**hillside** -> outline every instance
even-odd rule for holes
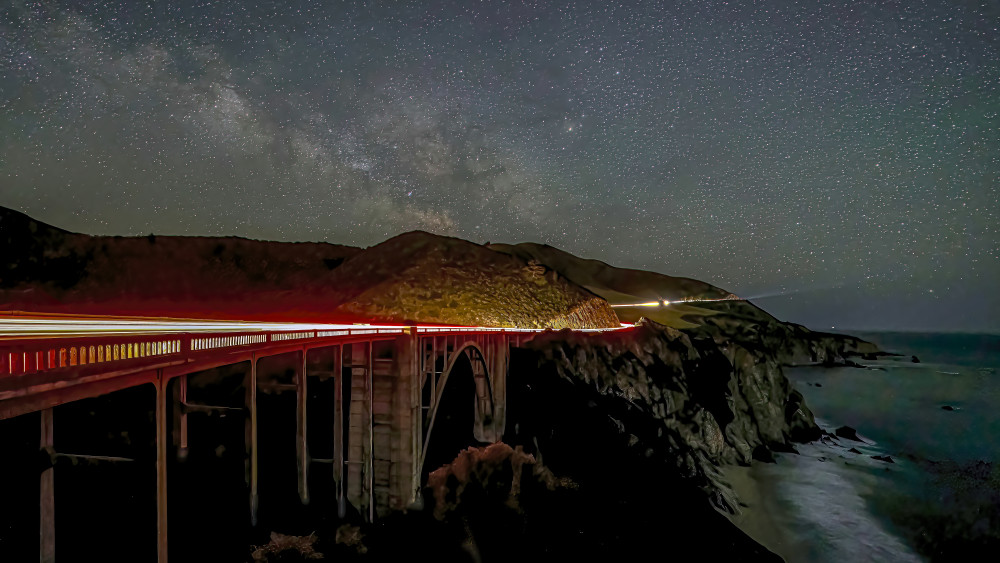
[[[337,270],[330,281],[344,304],[337,313],[368,319],[399,319],[438,323],[487,326],[575,328],[618,327],[620,322],[606,301],[554,274],[541,275],[519,259],[464,240],[411,231],[358,253]]]
[[[71,233],[35,220],[16,211],[0,208],[0,241],[4,257],[0,278],[0,310],[24,310],[38,312],[215,318],[296,319],[317,318],[334,307],[321,298],[334,269],[361,249],[336,244],[265,242],[232,237],[186,237],[164,236],[128,237],[93,236]]]
[[[644,317],[673,328],[692,328],[703,323],[705,317],[723,313],[748,320],[769,322],[777,320],[749,302],[731,299],[735,297],[727,291],[695,279],[670,276],[654,272],[613,267],[601,261],[581,258],[551,246],[532,243],[513,244],[491,244],[491,249],[546,266],[576,284],[602,297],[616,307],[616,313],[623,322],[635,322]],[[621,307],[620,305],[642,303],[669,300],[671,305],[656,307]]]
[[[521,260],[466,241],[419,232],[407,233],[366,249],[326,243],[297,243],[258,241],[232,237],[183,237],[173,236],[113,237],[76,234],[43,223],[16,211],[0,208],[0,243],[4,258],[0,276],[0,310],[87,314],[337,322],[416,322],[473,325],[572,328],[619,326],[614,312],[604,300],[555,275],[539,276]]]

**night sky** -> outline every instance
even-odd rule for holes
[[[700,278],[745,296],[797,291],[756,301],[778,317],[815,327],[1000,331],[1000,3],[963,1],[708,2],[365,2],[202,2],[0,2],[0,203],[61,227],[91,234],[222,234],[277,240],[318,240],[365,246],[416,228],[480,242],[543,242],[612,264]]]

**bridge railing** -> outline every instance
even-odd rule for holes
[[[140,360],[147,362],[153,358],[206,353],[245,347],[256,347],[285,342],[370,335],[396,335],[406,333],[414,328],[400,326],[384,327],[366,325],[354,327],[318,330],[180,333],[56,336],[50,337],[42,335],[0,340],[0,377],[27,374],[101,364],[129,365]],[[533,333],[541,330],[491,327],[422,326],[417,328],[417,334],[477,333]]]
[[[23,339],[4,342],[0,348],[0,376],[28,374],[52,370],[85,366],[92,364],[125,363],[135,360],[180,354],[186,347],[185,335],[173,334],[158,334],[154,335],[122,335]]]
[[[347,329],[268,332],[191,333],[172,333],[145,335],[116,335],[57,337],[36,336],[28,338],[0,340],[0,377],[29,374],[100,364],[130,365],[139,360],[148,361],[155,358],[194,354],[293,341],[366,335],[401,334],[407,330],[403,327],[382,328],[360,327]]]

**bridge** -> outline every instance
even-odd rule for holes
[[[254,527],[260,516],[260,435],[260,397],[294,393],[294,445],[298,500],[303,506],[311,502],[311,472],[321,472],[332,485],[339,518],[351,509],[369,522],[419,501],[425,475],[458,452],[434,452],[434,431],[445,432],[450,410],[471,410],[472,433],[478,442],[493,442],[503,437],[506,421],[506,376],[511,349],[541,330],[483,327],[315,324],[48,316],[9,313],[0,317],[0,421],[39,413],[38,445],[43,459],[39,483],[39,557],[44,563],[56,560],[56,471],[79,462],[94,463],[145,462],[141,460],[58,450],[57,409],[129,389],[149,389],[149,405],[137,405],[130,394],[129,408],[148,408],[155,453],[148,458],[155,467],[147,487],[155,491],[156,557],[160,563],[168,562],[168,469],[187,456],[193,436],[190,417],[213,415],[245,419],[243,451],[246,519]],[[239,389],[242,404],[235,404],[231,392],[213,405],[204,389],[223,384]],[[448,384],[468,395],[459,399],[447,399]]]

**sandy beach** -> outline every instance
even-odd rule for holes
[[[781,557],[788,563],[808,560],[808,551],[800,540],[795,540],[793,534],[784,524],[788,516],[774,499],[774,485],[760,470],[756,463],[752,467],[728,466],[722,468],[723,477],[731,485],[741,503],[738,514],[725,514],[732,522],[753,539]]]

